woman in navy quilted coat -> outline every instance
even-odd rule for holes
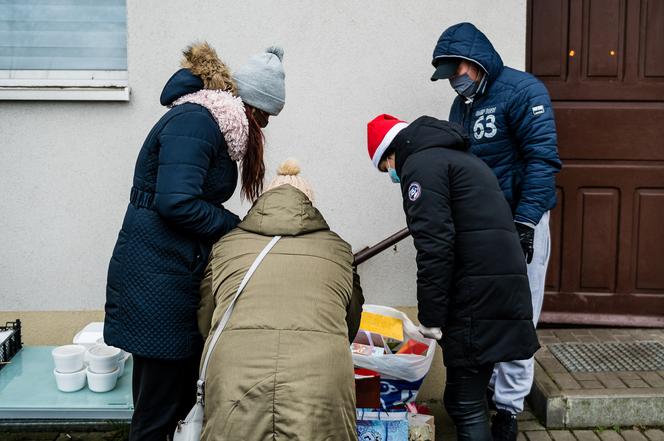
[[[169,79],[161,95],[161,104],[170,108],[150,131],[138,155],[128,209],[109,265],[104,336],[106,343],[134,354],[133,390],[134,410],[130,440],[165,440],[194,403],[199,361],[203,342],[197,327],[199,288],[212,244],[238,224],[240,218],[222,206],[234,193],[238,179],[238,161],[242,164],[242,196],[253,201],[261,192],[264,173],[262,127],[266,126],[269,115],[277,115],[284,106],[284,76],[281,61],[283,50],[274,47],[255,57],[232,77],[228,68],[207,43],[192,45],[185,50],[181,68]]]

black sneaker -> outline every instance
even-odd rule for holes
[[[491,430],[494,441],[516,441],[518,430],[517,418],[516,415],[502,409],[498,409],[497,413],[493,416]]]

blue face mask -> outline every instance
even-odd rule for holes
[[[450,78],[449,81],[453,89],[460,95],[466,98],[472,98],[476,94],[479,87],[479,83],[471,79],[467,73],[462,75],[456,76]]]
[[[395,169],[391,168],[388,167],[388,173],[392,182],[395,183],[400,183],[400,179]]]
[[[386,165],[388,173],[392,182],[395,183],[400,183],[400,179],[395,169],[390,167],[389,158]]]

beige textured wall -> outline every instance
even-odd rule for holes
[[[0,323],[4,324],[5,322],[10,321],[21,320],[22,330],[21,334],[24,345],[61,345],[71,343],[74,335],[88,323],[98,321],[103,321],[104,315],[103,311],[99,310],[92,311],[0,311]]]

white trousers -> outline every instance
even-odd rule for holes
[[[530,359],[496,363],[490,384],[490,388],[494,391],[494,401],[498,409],[503,409],[515,414],[523,411],[525,398],[530,392],[534,377],[534,357]],[[550,255],[550,245],[549,212],[546,212],[536,226],[534,236],[534,255],[531,263],[527,265],[527,272],[531,291],[533,311],[533,323],[537,325],[542,308],[544,293],[546,272]]]

